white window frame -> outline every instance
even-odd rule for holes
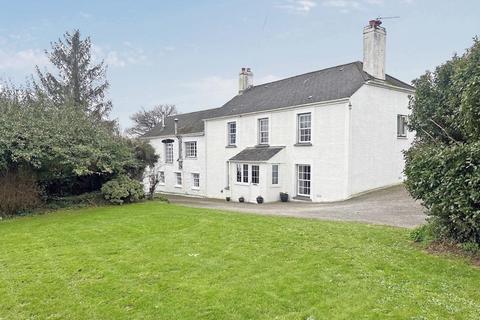
[[[185,144],[185,157],[188,158],[197,158],[197,141],[186,141]]]
[[[182,174],[181,172],[175,172],[175,187],[182,187],[183,183],[183,179]]]
[[[165,172],[163,171],[159,171],[157,174],[157,178],[159,182],[160,183],[158,184],[165,185]]]
[[[311,197],[311,186],[312,188],[311,181],[312,181],[311,176],[312,171],[311,170],[311,165],[305,164],[298,164],[296,170],[296,174],[297,194],[298,196],[307,197]],[[308,172],[304,169],[309,168]],[[308,193],[304,192],[308,189]],[[306,175],[308,174],[308,180],[306,176]]]
[[[260,183],[260,166],[258,165],[251,165],[251,183],[256,185]],[[255,175],[254,177],[254,172],[256,172],[256,181],[254,181]],[[254,170],[254,168],[257,168],[257,170]]]
[[[279,165],[277,164],[273,164],[271,168],[272,170],[272,176],[271,184],[274,185],[279,185]]]
[[[270,118],[267,117],[263,118],[259,118],[257,122],[258,140],[258,144],[261,145],[268,145],[269,143],[269,119]]]
[[[173,163],[174,159],[174,148],[173,143],[169,142],[171,143],[165,143],[165,163]]]
[[[200,190],[200,174],[195,172],[191,174],[192,178],[192,189],[198,190],[199,188]]]
[[[227,122],[227,145],[230,146],[236,146],[237,138],[237,125],[236,121],[229,121],[231,122]]]
[[[249,165],[247,164],[242,164],[242,183],[248,184],[249,182]]]
[[[407,115],[397,114],[397,138],[406,138],[408,129],[407,127],[408,117]]]
[[[301,113],[297,114],[297,143],[302,144],[306,144],[311,143],[312,139],[312,116],[311,112],[304,112],[306,113]],[[309,118],[308,122],[306,119],[307,115]]]
[[[238,163],[236,165],[236,182],[238,183],[242,183],[243,179],[242,175],[243,173],[243,169],[241,168],[243,168],[242,164]]]
[[[250,169],[251,165],[244,163],[237,163],[236,166],[236,179],[235,177],[236,184],[248,184],[251,182],[250,177]]]

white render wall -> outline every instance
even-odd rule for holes
[[[397,138],[397,114],[409,115],[408,105],[409,97],[413,93],[406,90],[386,88],[387,87],[371,84],[363,85],[351,98],[351,120],[349,170],[349,183],[348,194],[352,195],[369,190],[403,182],[404,159],[402,151],[409,148],[414,136],[414,132],[407,132],[407,138]]]
[[[166,184],[158,186],[157,191],[164,192],[225,199],[228,195],[235,202],[242,195],[246,202],[255,202],[258,195],[262,196],[266,202],[279,201],[279,192],[287,192],[292,199],[296,194],[296,164],[306,164],[311,166],[311,200],[317,202],[335,201],[346,199],[353,195],[369,190],[402,182],[404,163],[402,151],[409,148],[415,134],[409,131],[406,138],[397,138],[397,114],[408,115],[408,96],[413,93],[407,90],[390,88],[372,82],[363,86],[349,99],[266,112],[205,120],[205,135],[193,134],[182,137],[184,166],[182,170],[178,170],[178,140],[175,136],[151,138],[150,142],[160,156],[158,168],[165,172]],[[259,118],[269,118],[269,146],[282,146],[286,147],[266,163],[257,163],[260,167],[260,185],[236,183],[236,162],[229,163],[229,159],[247,147],[252,147],[258,144],[257,122]],[[312,112],[312,146],[295,146],[297,139],[297,113]],[[231,121],[237,121],[237,141],[236,148],[227,147],[227,124]],[[165,164],[165,149],[162,139],[170,138],[174,140],[174,164]],[[185,159],[185,141],[197,141],[197,159]],[[279,164],[279,185],[271,185],[271,164]],[[200,173],[200,189],[193,189],[192,173]],[[175,186],[175,172],[182,172],[183,182],[181,187]]]
[[[226,118],[206,120],[205,124],[207,156],[206,155],[207,197],[222,198],[230,195],[235,202],[237,200],[238,190],[242,190],[245,201],[254,202],[257,195],[262,195],[266,202],[279,200],[279,192],[288,192],[291,197],[296,195],[296,164],[303,164],[311,165],[312,182],[311,191],[311,201],[331,201],[343,199],[347,196],[347,154],[348,100],[344,99],[333,103],[312,105],[281,110],[236,116]],[[229,176],[227,173],[227,161],[245,148],[257,145],[257,119],[269,117],[270,146],[286,146],[278,155],[281,159],[272,158],[269,165],[261,166],[260,178],[268,181],[260,180],[260,185],[269,186],[271,181],[271,163],[280,163],[280,177],[281,185],[277,187],[269,187],[265,191],[256,186],[251,186],[247,191],[245,185],[235,183],[235,177],[232,163]],[[295,146],[297,139],[297,113],[312,112],[312,146]],[[237,148],[227,148],[227,123],[231,121],[237,121]],[[224,189],[230,184],[230,190]],[[230,177],[230,183],[226,179]]]
[[[204,196],[206,188],[205,161],[206,157],[205,144],[205,137],[202,135],[193,135],[182,136],[183,169],[179,169],[178,160],[178,139],[174,136],[167,136],[152,138],[149,140],[152,146],[155,148],[156,152],[160,157],[157,166],[157,171],[165,171],[165,184],[158,184],[156,191],[159,192],[176,193],[195,196]],[[161,141],[165,139],[174,139],[174,161],[170,164],[165,162],[165,144]],[[190,141],[197,141],[197,158],[185,158],[185,142]],[[193,184],[192,173],[200,173],[200,189],[192,188]],[[181,172],[183,181],[181,188],[177,186],[175,184],[176,179],[175,172]],[[148,181],[144,184],[148,187]]]

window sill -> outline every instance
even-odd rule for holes
[[[407,136],[397,136],[397,140],[398,139],[404,140],[407,139]]]
[[[197,157],[185,157],[185,160],[197,160]]]
[[[250,185],[250,183],[242,182],[234,182],[235,185],[248,186]]]
[[[269,144],[265,144],[267,143],[263,144],[259,144],[255,145],[255,147],[259,148],[266,147],[264,148],[269,147]]]
[[[294,197],[291,199],[305,201],[310,201],[310,202],[312,201],[310,197],[306,196],[302,196],[298,195]]]
[[[173,187],[178,188],[182,188],[182,185],[176,185]]]
[[[191,187],[192,191],[193,190],[199,191],[200,189],[200,187]]]
[[[228,145],[224,148],[237,148],[237,146],[235,145]]]
[[[308,146],[312,146],[312,143],[310,142],[305,142],[301,143],[303,142],[299,142],[293,145],[295,146],[304,147]]]

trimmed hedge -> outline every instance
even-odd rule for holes
[[[458,143],[447,146],[443,145],[430,145],[415,146],[406,152],[406,165],[405,172],[408,177],[406,184],[407,188],[414,198],[421,199],[424,205],[428,210],[428,214],[441,236],[456,240],[463,243],[467,242],[480,243],[480,142],[466,144]]]

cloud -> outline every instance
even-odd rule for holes
[[[351,8],[356,9],[360,8],[360,3],[356,1],[348,0],[328,0],[322,2],[322,6],[328,7],[341,8],[345,9],[349,9]]]
[[[127,41],[125,41],[122,48],[120,50],[116,50],[112,49],[108,46],[92,45],[93,58],[96,61],[104,60],[107,65],[111,67],[117,67],[121,68],[125,67],[129,65],[135,65],[149,62],[148,61],[148,58],[145,52],[142,48],[134,46],[134,45]]]
[[[0,49],[0,69],[29,69],[33,71],[34,66],[37,65],[40,67],[43,67],[49,64],[48,58],[42,50],[36,49],[28,49],[16,51],[6,51]]]
[[[294,13],[305,14],[309,13],[313,8],[317,6],[317,2],[313,0],[285,0],[281,3],[283,4],[279,4],[275,7],[286,10]]]

